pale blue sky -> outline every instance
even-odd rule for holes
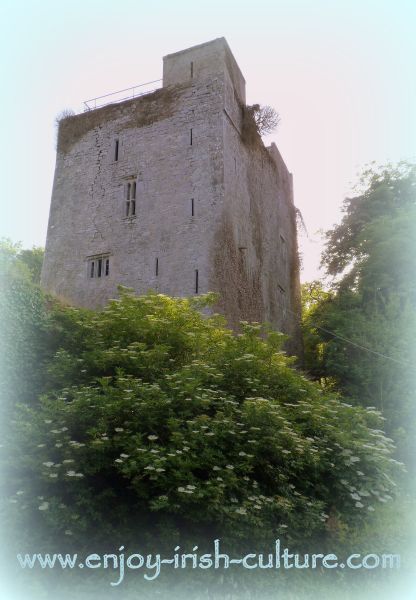
[[[217,1],[204,2],[149,0],[44,2],[3,0],[0,6],[0,29],[2,93],[0,161],[3,166],[1,234],[22,241],[25,246],[44,245],[55,159],[55,116],[65,108],[80,110],[85,99],[162,77],[162,55],[225,35],[247,81],[248,103],[272,104],[281,114],[281,126],[266,142],[275,141],[294,176],[295,202],[302,212],[311,236],[320,228],[326,229],[340,218],[339,207],[359,169],[370,161],[416,160],[416,5],[414,1],[322,1]],[[305,280],[316,276],[320,244],[302,241]]]

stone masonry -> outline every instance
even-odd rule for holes
[[[143,96],[62,119],[59,126],[57,156],[42,278],[42,287],[71,304],[99,309],[110,298],[117,297],[117,284],[132,288],[139,294],[151,289],[173,296],[190,296],[216,290],[220,296],[217,309],[225,315],[231,327],[237,328],[240,320],[268,321],[276,328],[292,335],[291,349],[295,351],[299,337],[299,283],[296,229],[291,177],[274,143],[267,149],[253,128],[245,103],[245,81],[225,39],[221,38],[163,57],[163,88]]]

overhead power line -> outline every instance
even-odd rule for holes
[[[383,358],[387,359],[404,366],[412,366],[411,364],[397,359],[379,352],[367,347],[361,345],[335,333],[313,323],[310,323],[315,327],[351,345],[368,352]]]
[[[393,357],[389,356],[377,351],[357,343],[351,340],[332,331],[327,329],[320,326],[315,323],[311,322],[312,326],[341,340],[353,346],[370,353],[404,366],[413,368],[412,364],[408,362],[402,361]],[[289,309],[288,308],[288,312],[291,312],[294,316],[298,316],[294,312]]]

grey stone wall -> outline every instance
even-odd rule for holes
[[[220,294],[219,310],[223,312],[233,327],[237,327],[239,319],[269,321],[276,327],[297,337],[298,285],[296,270],[296,238],[291,178],[276,147],[265,148],[260,139],[250,145],[244,141],[242,116],[245,82],[225,40],[221,39],[164,58],[164,87],[152,94],[64,119],[59,128],[57,158],[42,279],[45,288],[72,304],[96,308],[117,295],[117,285],[122,284],[144,294],[149,288],[174,296],[194,295],[197,270],[199,293],[217,290]],[[109,273],[91,277],[90,263],[101,256],[109,259]],[[135,216],[126,216],[128,183],[136,185]]]
[[[224,38],[219,38],[210,42],[202,44],[168,55],[163,58],[163,86],[174,85],[194,79],[200,79],[211,78],[214,76],[222,76],[226,74],[231,79],[233,87],[240,101],[244,104],[246,99],[245,92],[245,80],[228,44]]]
[[[265,148],[260,138],[245,141],[241,106],[234,93],[232,81],[225,77],[225,103],[223,120],[224,134],[224,196],[223,209],[216,231],[216,242],[213,250],[214,278],[211,287],[221,290],[220,310],[227,315],[230,323],[236,328],[239,320],[269,321],[276,328],[294,337],[289,347],[294,351],[300,353],[299,342],[299,281],[295,209],[293,203],[292,177],[285,165],[276,146]]]

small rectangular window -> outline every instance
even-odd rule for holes
[[[198,270],[195,270],[195,294],[198,294],[199,292],[199,274]]]
[[[130,201],[127,201],[126,204],[126,210],[125,215],[127,218],[130,214],[130,203],[131,205]]]
[[[131,202],[131,209],[130,214],[131,216],[135,216],[136,212],[136,202],[137,201],[133,200]]]
[[[119,157],[119,139],[115,140],[114,153],[114,161],[118,161]]]
[[[159,260],[160,259],[156,258],[155,263],[155,275],[158,276],[159,272]]]
[[[191,216],[194,216],[194,198],[192,198],[191,201]]]
[[[88,261],[88,276],[91,278],[100,278],[103,276],[108,276],[110,269],[110,259],[107,253],[106,255],[96,256],[92,258],[87,259]]]
[[[132,184],[131,191],[131,197],[134,201],[136,198],[136,182],[135,180]]]
[[[190,145],[193,145],[193,130],[191,127],[190,132]]]
[[[130,200],[131,194],[131,183],[128,183],[127,185],[126,196],[127,200]]]

